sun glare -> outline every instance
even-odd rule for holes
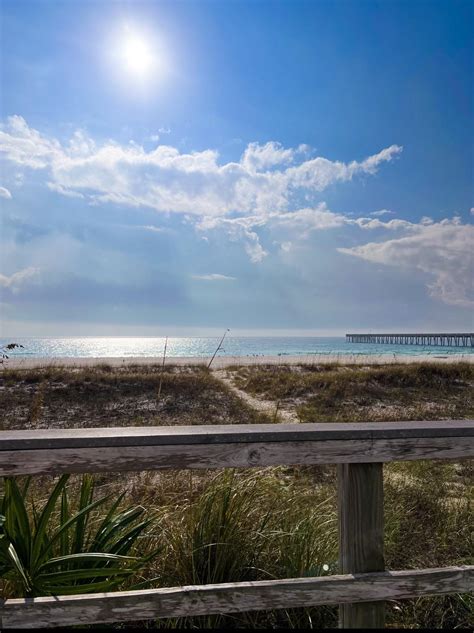
[[[146,25],[122,24],[111,30],[104,47],[107,64],[106,71],[109,77],[114,79],[119,84],[121,90],[128,89],[133,85],[133,90],[129,91],[129,96],[133,99],[151,95],[158,84],[162,83],[169,70],[168,53],[162,34]]]
[[[126,69],[130,72],[140,75],[145,75],[150,71],[153,65],[153,55],[149,44],[142,38],[135,36],[129,36],[124,43],[123,50],[123,57]]]

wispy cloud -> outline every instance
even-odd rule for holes
[[[272,212],[233,218],[212,217],[206,216],[199,221],[196,226],[200,232],[221,231],[232,241],[241,241],[251,261],[255,263],[261,262],[269,253],[261,244],[258,229],[265,227],[271,230],[284,230],[287,237],[291,235],[292,239],[296,241],[308,238],[312,232],[347,226],[355,226],[365,230],[376,229],[382,229],[392,231],[404,229],[408,231],[419,226],[408,221],[397,219],[393,219],[385,222],[377,218],[353,218],[347,215],[331,211],[324,202],[312,207],[283,212]]]
[[[386,209],[383,209],[369,213],[370,216],[379,217],[381,217],[385,215],[394,215],[394,212],[391,210]]]
[[[17,289],[23,284],[27,281],[34,277],[39,273],[39,269],[34,267],[28,267],[28,268],[18,271],[8,276],[0,273],[0,286],[6,288]]]
[[[10,199],[12,198],[12,194],[11,193],[7,188],[0,186],[0,197],[6,199]]]
[[[249,216],[251,217],[231,218],[225,218],[205,217],[196,225],[196,229],[201,232],[220,231],[224,233],[231,241],[243,243],[245,251],[253,263],[257,263],[263,260],[269,254],[262,246],[258,234],[255,232],[254,227],[266,225],[269,217],[265,217]]]
[[[423,217],[418,223],[396,218],[386,221],[375,218],[355,218],[329,210],[324,202],[314,208],[308,208],[290,212],[235,218],[205,218],[198,225],[199,231],[222,231],[232,241],[241,241],[251,261],[258,264],[270,253],[261,243],[261,229],[279,233],[279,239],[276,243],[280,245],[280,252],[286,253],[316,232],[332,230],[339,230],[339,241],[360,241],[366,231],[378,230],[379,241],[351,247],[338,247],[338,252],[374,263],[410,270],[420,270],[428,276],[427,287],[430,295],[446,304],[468,307],[474,307],[473,273],[474,269],[474,225],[463,224],[458,217],[435,222],[430,218]]]
[[[169,229],[153,225],[144,225],[137,227],[144,230],[156,233],[162,233],[169,232]]]
[[[214,281],[229,281],[236,280],[236,277],[221,274],[217,273],[210,273],[212,274],[192,275],[191,276],[192,278],[197,280]]]
[[[465,307],[474,307],[473,273],[474,269],[474,225],[462,224],[458,218],[434,223],[410,223],[409,234],[398,238],[377,242],[372,242],[354,247],[337,249],[342,253],[371,262],[412,270],[420,270],[433,280],[427,284],[430,294],[445,303]]]

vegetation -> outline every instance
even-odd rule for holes
[[[44,530],[44,560],[49,559],[47,544],[59,534],[69,533],[69,549],[59,550],[63,538],[57,536],[53,547],[55,557],[95,552],[91,544],[107,516],[119,517],[141,511],[125,530],[149,521],[126,552],[113,549],[120,533],[100,552],[131,557],[119,562],[113,559],[82,561],[81,568],[94,576],[65,580],[63,585],[85,592],[86,583],[112,582],[115,588],[130,588],[153,578],[152,587],[332,574],[337,570],[336,505],[335,469],[331,467],[280,467],[245,471],[170,471],[95,476],[95,496],[82,492],[91,480],[75,477],[52,484],[52,477],[34,477],[24,493],[24,481],[5,480],[5,494],[16,498],[15,512],[30,522],[29,552],[39,530],[39,519],[49,502],[36,502],[57,485],[61,488]],[[161,396],[154,400],[160,372],[158,367],[29,370],[22,372],[7,369],[2,373],[3,399],[16,409],[22,429],[66,424],[64,408],[70,406],[72,424],[81,425],[81,414],[92,416],[82,424],[90,426],[126,424],[126,416],[145,399],[158,403],[152,413],[143,413],[142,424],[169,423],[183,415],[188,424],[256,421],[266,419],[253,411],[211,373],[202,368],[165,368]],[[454,365],[379,366],[359,368],[339,366],[234,368],[230,373],[236,385],[250,393],[298,410],[301,419],[332,420],[359,419],[390,420],[396,406],[396,419],[406,419],[431,409],[429,418],[472,417],[472,368],[461,363]],[[473,463],[428,462],[393,463],[385,467],[386,563],[389,570],[473,563],[472,518],[474,483]],[[158,628],[325,628],[337,626],[337,607],[316,607],[141,623]],[[455,595],[387,603],[388,626],[419,628],[469,628],[474,616],[472,597]],[[44,579],[28,590],[20,574],[2,562],[3,596],[48,593]],[[63,495],[67,495],[69,521],[96,499],[106,499],[83,515],[88,517],[79,549],[72,549],[78,518],[64,531]],[[113,419],[106,416],[114,397],[125,409]],[[62,567],[46,568],[46,572],[74,571],[74,563],[65,561]],[[7,415],[6,429],[15,427],[15,417]],[[23,556],[25,569],[31,567],[31,557]],[[21,410],[21,393],[28,401]],[[117,576],[107,573],[116,568]]]
[[[13,343],[7,343],[9,344],[0,345],[0,366],[4,366],[9,359],[11,353],[16,349],[24,348],[23,344]]]
[[[106,364],[81,369],[54,367],[27,370],[7,369],[0,372],[0,430],[35,428],[65,428],[142,425],[174,425],[244,423],[256,423],[268,420],[244,403],[208,370],[201,366],[180,367],[168,365],[163,369],[162,364],[144,366],[132,365],[114,368]]]
[[[27,495],[30,479],[26,480],[21,490],[15,478],[6,478],[3,497],[0,502],[0,577],[6,584],[5,591],[14,595],[22,595],[28,597],[103,591],[114,589],[139,571],[158,551],[153,547],[144,555],[130,555],[138,542],[152,522],[152,518],[143,519],[145,511],[141,506],[118,510],[124,495],[118,498],[104,514],[100,515],[110,498],[104,497],[94,500],[94,483],[92,477],[83,476],[76,505],[73,509],[67,486],[68,476],[62,476],[40,510],[33,499],[27,506]]]
[[[321,421],[333,422],[366,421],[457,419],[474,416],[474,365],[466,363],[441,364],[433,363],[361,366],[339,365],[311,365],[293,366],[275,365],[233,368],[232,375],[237,386],[253,395],[257,395],[295,409],[300,422]]]

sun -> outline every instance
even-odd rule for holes
[[[143,33],[138,32],[128,29],[117,42],[118,44],[116,49],[120,60],[120,65],[126,73],[142,79],[148,76],[151,72],[156,64],[156,55],[150,39],[145,37]]]
[[[128,72],[135,75],[144,76],[150,72],[154,64],[154,58],[152,49],[149,43],[142,37],[135,35],[128,35],[123,43],[122,56],[125,68]]]
[[[104,69],[108,78],[112,78],[120,86],[120,90],[128,89],[133,86],[133,90],[129,91],[130,98],[134,99],[151,95],[158,85],[162,85],[165,78],[170,72],[168,50],[162,33],[148,25],[123,23],[110,30],[108,37],[103,43],[104,59],[106,63]]]

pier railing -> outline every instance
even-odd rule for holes
[[[474,347],[474,333],[387,333],[371,334],[367,333],[363,334],[352,334],[346,334],[346,341],[350,343],[405,345],[418,345],[429,346],[452,347]]]
[[[248,468],[281,465],[338,464],[339,547],[340,575],[153,589],[146,590],[6,600],[0,607],[0,629],[51,627],[133,621],[331,604],[340,604],[340,627],[345,628],[380,628],[384,626],[384,601],[430,595],[470,592],[474,587],[474,566],[457,566],[433,569],[386,571],[384,563],[383,511],[383,463],[427,459],[462,459],[474,456],[474,425],[472,421],[280,425],[249,425],[20,431],[0,432],[0,476],[162,469]]]

